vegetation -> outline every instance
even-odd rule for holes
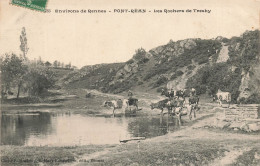
[[[166,77],[162,76],[161,75],[153,85],[153,88],[159,87],[161,85],[167,82],[168,80]]]
[[[260,153],[260,152],[259,148],[255,148],[257,147],[254,148],[249,151],[244,152],[243,154],[238,157],[236,162],[232,164],[232,166],[243,165],[259,165],[260,161],[260,158],[258,157]]]
[[[137,60],[138,64],[146,63],[146,62],[150,60],[146,57],[146,53],[147,54],[145,50],[146,49],[140,48],[138,50],[137,48],[135,55],[134,54],[133,59]]]
[[[258,93],[254,93],[247,98],[246,98],[243,97],[239,99],[239,103],[244,104],[253,104],[257,103],[260,104],[260,95]]]
[[[183,54],[182,52],[182,54],[178,56],[174,56],[169,59],[168,60],[169,57],[164,55],[162,59],[162,55],[157,56],[157,61],[160,61],[160,64],[157,64],[156,68],[151,69],[146,75],[144,78],[144,81],[149,79],[154,76],[157,75],[163,74],[170,71],[174,72],[179,69],[186,66],[190,66],[188,70],[192,70],[192,66],[191,65],[193,60],[199,64],[207,63],[209,59],[209,57],[216,55],[221,46],[220,42],[215,40],[205,40],[197,39],[196,41],[195,39],[196,45],[196,46],[190,49],[185,49]],[[164,47],[171,47],[174,43],[170,42]],[[175,79],[177,75],[179,74],[175,75],[170,79]]]
[[[2,99],[6,98],[7,94],[11,94],[14,92],[10,92],[13,90],[17,88],[17,98],[19,98],[20,92],[22,90],[30,96],[39,96],[43,94],[46,90],[54,85],[53,74],[51,71],[44,67],[40,67],[40,66],[35,67],[22,57],[19,57],[14,54],[10,55],[6,54],[5,57],[2,57],[1,70],[1,85],[2,93],[1,91]]]
[[[14,53],[10,54],[6,54],[0,57],[1,79],[1,98],[6,99],[8,95],[12,95],[16,94],[17,100],[20,96],[21,91],[28,97],[40,97],[46,94],[48,88],[53,87],[55,82],[60,75],[57,75],[57,72],[53,72],[53,68],[51,68],[52,64],[49,62],[43,62],[40,57],[38,61],[30,61],[26,56],[29,49],[27,44],[27,40],[25,28],[23,28],[20,37],[20,50],[22,51],[23,55],[18,56]],[[70,64],[66,67],[69,69],[72,68]],[[32,101],[31,99],[28,100]]]
[[[211,66],[206,66],[197,72],[193,77],[189,79],[187,83],[187,87],[195,87],[200,94],[205,93],[206,91],[210,94],[215,94],[218,89],[225,91],[231,92],[232,100],[235,103],[239,95],[239,87],[241,83],[241,77],[242,72],[247,73],[252,65],[257,62],[257,57],[259,54],[258,43],[259,45],[259,31],[253,31],[244,33],[241,37],[234,37],[227,41],[229,45],[229,53],[230,59],[225,63],[215,64]],[[238,102],[245,103],[260,103],[258,94],[254,93],[247,99],[243,98]],[[237,68],[233,71],[231,69],[232,65]]]
[[[18,88],[17,97],[18,99],[19,97],[20,91],[22,84],[24,80],[24,77],[27,71],[27,66],[23,64],[23,60],[14,54],[10,55],[6,54],[4,58],[1,58],[1,92],[2,98],[5,98],[7,93],[13,93],[10,91],[12,86],[16,87]]]
[[[215,94],[218,90],[219,89],[223,91],[231,92],[232,99],[233,103],[237,98],[239,94],[239,88],[241,80],[241,70],[238,69],[233,72],[232,71],[227,64],[228,63],[217,63],[219,64],[215,64],[212,66],[206,66],[200,69],[194,76],[189,79],[188,80],[186,86],[190,88],[194,87],[197,91],[198,94],[202,94],[207,92],[208,90],[209,94]]]
[[[22,30],[20,37],[20,49],[23,53],[23,57],[25,60],[26,56],[26,55],[29,49],[27,44],[27,40],[25,27],[23,27]]]
[[[171,77],[171,80],[173,80],[180,76],[184,74],[181,70],[176,71]]]
[[[234,37],[230,39],[223,38],[206,40],[198,39],[192,39],[192,47],[187,47],[180,45],[180,41],[175,42],[171,41],[167,44],[151,50],[148,53],[142,48],[137,49],[133,57],[128,61],[119,65],[115,64],[100,66],[92,70],[87,70],[84,74],[84,69],[82,69],[78,72],[72,72],[64,81],[70,82],[67,87],[82,87],[92,89],[97,89],[103,92],[108,92],[119,93],[138,85],[146,84],[153,88],[157,88],[163,86],[168,82],[167,78],[159,77],[165,74],[169,75],[172,74],[169,79],[173,80],[183,75],[185,70],[185,76],[190,77],[195,67],[201,68],[195,75],[188,79],[187,86],[189,88],[196,88],[199,94],[207,93],[212,94],[216,93],[218,89],[225,91],[231,92],[232,96],[232,101],[235,102],[240,94],[239,89],[241,83],[242,73],[250,72],[250,68],[256,61],[258,57],[258,41],[259,31],[252,31],[244,33],[241,37]],[[227,62],[215,64],[223,44],[228,47],[230,59]],[[257,102],[257,95],[254,94],[243,102],[250,103]],[[119,73],[127,63],[130,70],[126,73]],[[135,69],[139,72],[132,72],[130,64],[135,64]]]
[[[249,70],[251,65],[256,62],[257,58],[257,57],[259,54],[259,35],[260,35],[258,30],[253,31],[244,33],[242,37],[235,37],[231,38],[230,43],[229,50],[229,54],[230,58],[228,62],[230,64],[245,70],[246,71],[248,71]]]

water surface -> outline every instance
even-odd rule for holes
[[[121,142],[119,141],[135,137],[144,137],[149,138],[166,134],[167,132],[176,130],[178,128],[176,120],[171,118],[167,121],[167,115],[162,119],[158,116],[127,117],[105,118],[107,117],[96,117],[78,114],[59,114],[44,112],[33,114],[14,114],[2,115],[1,120],[1,145],[14,145],[37,146],[71,146],[78,145],[101,144],[117,144]]]

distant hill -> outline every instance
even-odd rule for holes
[[[101,64],[90,66],[86,66],[77,71],[73,71],[62,78],[61,82],[64,82],[63,86],[67,88],[80,88],[97,89],[104,92],[119,93],[131,89],[136,89],[144,91],[155,91],[165,87],[176,89],[180,89],[193,87],[196,88],[198,93],[203,94],[203,93],[214,94],[219,89],[231,92],[233,102],[239,101],[250,103],[260,102],[260,91],[259,40],[259,30],[247,31],[240,36],[229,39],[220,36],[214,39],[188,39],[176,41],[171,40],[166,44],[146,51],[142,48],[138,49],[131,59],[124,63]]]

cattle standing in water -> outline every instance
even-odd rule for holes
[[[170,99],[172,100],[166,99],[162,100],[156,103],[153,103],[150,105],[152,110],[156,108],[161,110],[161,116],[163,116],[163,112],[164,108],[167,108],[168,110],[168,115],[170,114],[175,115],[178,119],[180,126],[181,124],[181,119],[183,106],[184,100],[182,99],[180,99],[176,97],[177,98]]]
[[[135,106],[138,111],[138,99],[134,98],[129,98],[128,100],[124,100],[124,103],[128,104],[126,105],[129,106]]]
[[[178,119],[179,125],[181,125],[181,116],[183,115],[183,111],[184,101],[186,100],[179,98],[176,97],[174,98],[167,103],[167,105],[171,111],[172,116],[173,115],[177,115],[176,116]]]
[[[169,99],[166,99],[162,100],[156,103],[151,103],[150,107],[151,105],[151,110],[156,109],[154,108],[159,109],[161,110],[161,115],[163,115],[163,110],[164,108],[168,108],[168,112],[169,110],[169,106],[167,104],[169,101]]]
[[[103,105],[104,107],[108,107],[113,108],[113,118],[115,115],[115,113],[114,113],[116,109],[121,109],[123,106],[123,101],[120,99],[117,100],[105,101]]]

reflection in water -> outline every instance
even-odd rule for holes
[[[30,135],[42,136],[42,137],[52,132],[53,128],[50,126],[51,122],[51,118],[50,114],[46,113],[39,113],[41,114],[21,115],[23,114],[13,115],[7,115],[9,116],[2,115],[1,122],[1,144],[8,145],[24,145],[26,140],[30,137]]]
[[[163,117],[142,117],[136,118],[128,124],[128,129],[131,134],[135,137],[144,137],[149,138],[167,134],[169,132],[171,132],[175,130],[179,127],[178,124],[176,126],[177,119],[171,117],[165,116]]]
[[[166,116],[162,119],[159,117],[140,117],[124,118],[126,117],[118,118],[90,117],[78,114],[61,114],[39,113],[41,114],[29,115],[23,114],[13,115],[2,115],[1,124],[1,145],[15,145],[38,146],[42,146],[46,145],[51,146],[70,146],[77,145],[100,144],[118,144],[119,140],[128,139],[131,137],[144,137],[149,138],[165,134],[169,131],[173,131],[176,129],[174,120],[170,117],[168,121]]]

